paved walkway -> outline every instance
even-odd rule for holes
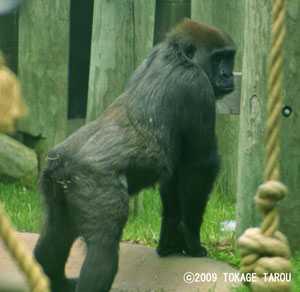
[[[225,273],[237,273],[237,271],[227,264],[207,258],[194,258],[182,255],[177,255],[161,258],[157,256],[154,248],[142,246],[135,244],[121,243],[120,252],[119,271],[115,279],[112,292],[207,292],[211,291],[218,292],[223,292],[230,291],[229,287],[237,284],[225,281]],[[24,283],[24,278],[4,248],[0,239],[0,279],[0,284],[0,291],[4,291],[3,287],[4,283],[13,281],[20,289],[15,291],[26,291]],[[82,242],[76,241],[72,249],[71,254],[66,269],[66,273],[68,277],[77,277],[84,257],[84,252],[85,248]],[[18,233],[18,235],[25,243],[28,247],[32,250],[38,238],[38,234],[24,233]],[[196,277],[197,283],[188,284],[184,282],[183,277],[186,272],[192,272]],[[211,279],[214,275],[217,279],[216,283]]]

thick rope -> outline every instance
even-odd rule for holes
[[[3,131],[7,132],[13,130],[13,124],[15,119],[20,118],[26,115],[27,111],[26,107],[21,100],[20,87],[19,81],[15,75],[5,64],[4,59],[0,51],[0,132]]]
[[[279,169],[278,160],[280,149],[279,140],[280,120],[280,116],[282,104],[282,94],[283,72],[282,68],[283,60],[283,47],[285,35],[286,35],[285,24],[286,7],[285,0],[273,0],[272,21],[271,44],[271,52],[269,62],[268,96],[269,96],[267,108],[266,140],[266,163],[264,177],[264,181],[273,180],[279,180]]]
[[[32,253],[26,247],[16,236],[15,231],[10,222],[5,215],[2,205],[0,204],[0,238],[2,238],[4,243],[10,252],[26,275],[32,292],[49,292],[49,283],[48,279],[44,274],[40,265],[35,260]],[[0,53],[0,130],[7,131],[13,130],[13,123],[15,119],[25,115],[26,111],[27,111],[20,97],[20,87],[16,76],[5,66],[4,59]]]
[[[282,90],[283,72],[282,68],[283,60],[283,44],[286,32],[284,23],[286,12],[286,7],[285,0],[273,0],[272,20],[271,48],[268,88],[268,95],[266,135],[266,163],[264,177],[265,183],[260,186],[255,197],[256,206],[264,215],[262,223],[260,228],[250,228],[239,238],[238,242],[242,259],[241,273],[257,273],[257,281],[249,283],[251,290],[256,292],[261,291],[287,292],[291,290],[291,284],[290,277],[292,269],[289,259],[290,251],[286,237],[278,231],[279,217],[277,207],[277,202],[287,195],[287,189],[283,184],[278,181],[279,177],[279,165],[278,160],[280,149],[279,141],[280,119],[280,115],[282,104]],[[276,280],[276,274],[285,276],[285,279]]]

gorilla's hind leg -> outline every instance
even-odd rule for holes
[[[44,195],[46,205],[47,217],[43,230],[37,243],[34,250],[34,254],[37,260],[41,265],[44,271],[49,278],[51,283],[51,292],[73,292],[76,288],[76,280],[66,279],[65,274],[65,264],[68,258],[70,250],[74,241],[78,237],[74,228],[74,224],[70,224],[69,216],[62,186],[51,180],[48,180],[44,172],[41,182],[42,192]]]
[[[37,260],[41,265],[43,267],[44,271],[49,278],[51,282],[51,291],[54,292],[71,292],[75,291],[76,287],[76,280],[66,279],[65,276],[65,264],[69,255],[70,250],[74,240],[75,240],[75,236],[65,233],[51,222],[50,220],[43,231],[34,250],[34,254]]]
[[[77,190],[87,195],[80,197],[77,193],[76,207],[81,218],[80,233],[86,241],[87,247],[87,253],[81,271],[76,292],[101,292],[110,291],[115,276],[118,268],[118,261],[119,243],[122,233],[123,228],[126,222],[128,214],[128,199],[127,186],[125,177],[118,177],[110,175],[108,176],[100,176],[93,179],[89,175],[89,180],[83,178],[78,181]],[[88,185],[84,184],[88,181]]]
[[[87,244],[87,252],[85,260],[82,267],[78,284],[76,292],[101,292],[110,291],[113,281],[118,269],[118,260],[119,244],[119,240],[112,240],[105,236],[97,239],[96,238]]]
[[[159,245],[156,250],[158,255],[162,257],[166,256],[173,253],[181,253],[185,248],[185,243],[183,231],[180,224],[182,217],[180,207],[179,197],[178,192],[178,177],[176,174],[173,178],[168,181],[161,183],[160,188],[160,192],[162,203],[163,210],[162,215],[162,221]]]

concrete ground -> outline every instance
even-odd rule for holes
[[[175,255],[163,258],[157,256],[154,248],[135,244],[121,243],[120,248],[120,253],[119,270],[114,282],[112,292],[195,292],[218,291],[223,292],[230,291],[229,287],[236,286],[238,283],[225,282],[225,273],[238,273],[238,271],[225,263],[206,258],[194,258],[182,255]],[[13,291],[17,292],[29,291],[24,283],[25,279],[8,253],[7,253],[0,239],[0,292],[4,292]],[[76,241],[72,249],[71,254],[66,267],[66,273],[68,277],[78,277],[85,252],[85,245],[80,241]],[[38,234],[24,233],[18,233],[19,238],[24,241],[30,250],[32,251],[38,238]],[[5,290],[4,286],[8,283],[14,283],[15,287],[14,290]],[[193,284],[184,282],[184,275],[189,272],[194,274],[187,274],[187,280],[194,280]],[[214,283],[213,277],[217,278]]]

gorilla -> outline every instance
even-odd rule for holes
[[[234,58],[236,49],[234,43],[229,36],[220,30],[202,23],[186,19],[167,35],[165,41],[153,48],[149,55],[135,71],[124,91],[98,119],[85,125],[51,150],[48,154],[46,167],[41,176],[40,188],[44,199],[46,216],[45,225],[34,251],[35,256],[50,279],[52,292],[102,292],[110,290],[118,267],[119,241],[128,216],[129,195],[137,194],[141,189],[159,183],[163,210],[160,238],[157,253],[162,257],[174,253],[184,252],[194,257],[201,257],[207,254],[206,249],[200,245],[200,229],[208,197],[216,177],[219,163],[215,133],[215,105],[216,99],[234,90],[233,74]],[[87,246],[87,251],[79,279],[66,279],[64,271],[66,262],[73,242],[79,236],[83,238]]]

